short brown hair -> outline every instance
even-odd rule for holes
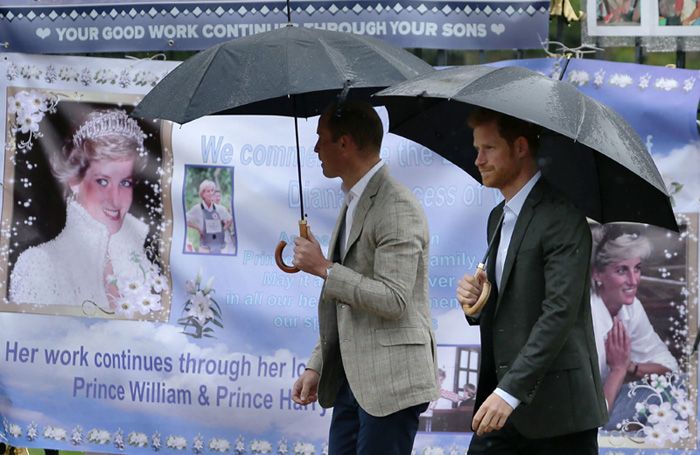
[[[334,141],[344,134],[350,135],[361,150],[374,151],[379,152],[383,136],[383,126],[381,120],[373,107],[368,102],[353,100],[349,100],[339,104],[335,102],[330,105],[325,109],[323,114],[326,118],[328,127]]]
[[[473,129],[478,126],[495,121],[499,133],[511,146],[518,137],[524,137],[527,141],[533,157],[536,156],[539,145],[539,137],[543,129],[538,125],[495,111],[482,107],[478,107],[470,112],[467,122],[469,127]]]

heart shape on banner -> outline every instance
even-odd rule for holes
[[[44,39],[51,35],[51,30],[48,28],[37,28],[35,32],[38,37],[42,39]]]
[[[496,24],[491,24],[490,28],[492,32],[498,35],[502,34],[505,30],[506,28],[504,24],[500,23]]]

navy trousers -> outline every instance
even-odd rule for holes
[[[428,403],[413,406],[383,417],[372,416],[364,411],[357,402],[346,380],[338,392],[333,410],[329,439],[329,455],[407,455],[411,453],[419,421],[419,415],[427,409]]]
[[[529,439],[521,435],[508,420],[502,429],[479,436],[474,433],[468,452],[469,455],[593,455],[598,455],[597,428],[551,438]]]

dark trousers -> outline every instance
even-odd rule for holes
[[[468,455],[559,455],[563,454],[572,455],[598,455],[598,449],[597,436],[598,432],[597,428],[550,438],[534,439],[528,439],[521,435],[508,420],[502,429],[478,437],[475,432],[468,451]]]
[[[358,404],[346,380],[335,398],[329,437],[329,455],[407,455],[411,453],[419,421],[419,415],[427,409],[427,403],[410,407],[384,417],[374,417],[365,412]]]

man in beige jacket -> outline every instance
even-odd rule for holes
[[[438,395],[436,380],[435,347],[428,302],[428,227],[422,208],[409,190],[391,178],[379,155],[383,131],[379,117],[369,103],[347,102],[327,109],[319,120],[315,150],[319,155],[324,175],[329,178],[340,177],[346,197],[329,245],[329,260],[324,257],[315,237],[296,239],[293,264],[301,270],[325,279],[319,305],[320,338],[310,358],[307,369],[293,385],[293,398],[298,404],[309,404],[317,399],[323,407],[334,407],[329,438],[329,454],[410,454],[418,426],[419,416]]]

